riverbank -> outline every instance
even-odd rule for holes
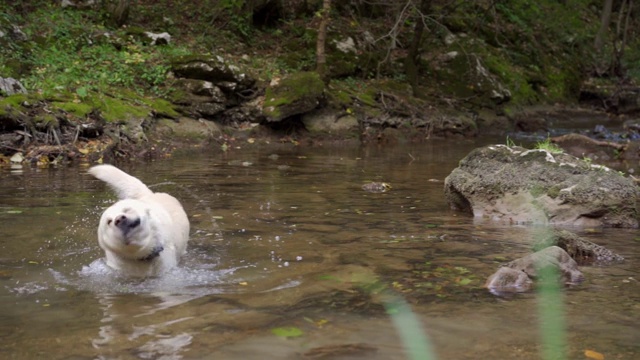
[[[237,142],[288,142],[302,146],[347,141],[386,144],[442,138],[466,138],[488,134],[530,133],[541,138],[554,133],[555,119],[567,111],[600,110],[601,125],[619,127],[640,115],[637,82],[640,66],[632,43],[622,58],[593,54],[591,42],[598,30],[600,10],[582,1],[530,3],[524,0],[505,5],[464,2],[453,7],[435,3],[431,8],[405,12],[400,1],[376,5],[334,4],[325,42],[327,72],[321,77],[315,70],[319,26],[316,3],[291,0],[287,9],[281,2],[261,1],[256,2],[232,1],[230,6],[215,2],[197,9],[190,5],[175,6],[171,1],[105,2],[66,1],[60,4],[35,1],[28,4],[1,5],[7,16],[0,20],[0,82],[13,84],[0,91],[0,164],[20,160],[42,165],[65,161],[100,161],[168,156],[174,149],[211,143],[213,151],[228,151]],[[126,17],[120,19],[109,4],[129,3]],[[605,71],[619,59],[624,62],[625,75]],[[614,37],[604,44],[603,54],[619,45]],[[630,15],[631,24],[639,20]]]

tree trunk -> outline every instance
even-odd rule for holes
[[[600,53],[604,44],[604,38],[606,34],[610,24],[612,10],[613,0],[605,0],[605,2],[601,18],[601,23],[600,28],[597,34],[594,45],[596,52]]]
[[[325,80],[326,74],[326,52],[325,52],[327,32],[327,26],[329,22],[330,18],[329,17],[331,4],[331,0],[323,0],[323,6],[320,15],[321,18],[318,30],[316,49],[316,71],[324,81]]]
[[[102,5],[106,11],[108,16],[109,25],[118,28],[126,24],[128,21],[132,5],[132,0],[103,0]]]
[[[406,74],[408,80],[412,88],[413,95],[417,97],[418,75],[418,68],[420,52],[420,46],[425,29],[425,16],[429,13],[431,5],[431,0],[421,0],[420,7],[420,13],[414,29],[414,35],[408,53],[405,64]]]

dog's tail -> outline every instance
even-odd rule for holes
[[[116,193],[119,199],[137,199],[154,193],[142,182],[138,179],[111,165],[98,165],[89,169],[89,173],[95,177],[107,183]]]

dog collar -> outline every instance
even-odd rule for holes
[[[140,261],[147,262],[151,261],[159,256],[160,254],[164,249],[162,245],[159,245],[155,246],[150,254],[145,257],[137,259]]]

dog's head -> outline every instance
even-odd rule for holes
[[[98,237],[100,245],[103,249],[114,252],[121,256],[134,258],[146,251],[149,247],[153,247],[151,216],[150,215],[151,209],[145,204],[139,201],[129,199],[120,201],[108,208],[103,214],[100,221],[98,232]]]

